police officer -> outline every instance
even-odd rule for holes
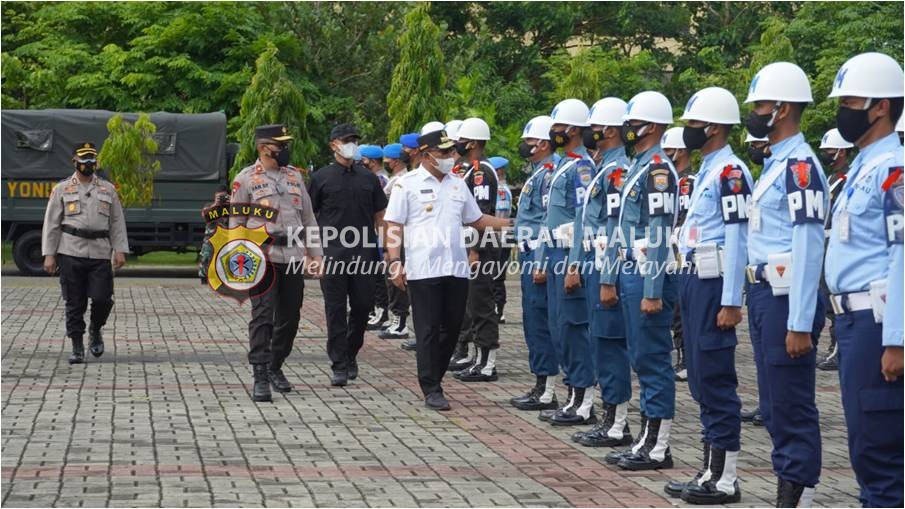
[[[674,127],[667,130],[661,141],[661,146],[674,165],[679,176],[678,193],[678,216],[677,227],[681,227],[684,223],[697,175],[693,173],[690,157],[690,152],[685,146],[683,138],[684,127]],[[672,327],[673,341],[677,356],[677,360],[674,369],[677,381],[687,381],[687,374],[682,327],[682,320],[680,306],[676,306]]]
[[[283,124],[257,126],[255,133],[258,160],[244,169],[233,180],[231,200],[234,204],[255,203],[279,210],[275,223],[268,223],[261,219],[252,217],[230,216],[230,228],[242,226],[252,229],[265,226],[268,234],[275,239],[270,249],[272,284],[264,293],[251,294],[252,314],[249,324],[249,347],[248,359],[253,368],[254,379],[252,397],[253,401],[272,401],[271,387],[281,393],[291,392],[292,386],[280,369],[291,352],[298,327],[304,287],[304,274],[291,268],[301,260],[307,273],[318,274],[322,251],[313,235],[317,227],[310,200],[300,171],[289,164],[292,138]],[[298,238],[311,245],[302,246],[290,245],[288,235],[300,229]]]
[[[507,219],[511,217],[513,201],[512,192],[507,182],[506,175],[509,165],[508,159],[500,156],[489,157],[489,161],[494,168],[498,183],[496,211],[495,216],[499,218]],[[499,250],[499,265],[498,270],[494,275],[493,298],[499,325],[505,323],[504,307],[507,301],[507,293],[505,283],[505,278],[511,253],[511,244],[507,244]]]
[[[545,272],[539,270],[544,262],[539,258],[540,236],[544,221],[547,191],[556,165],[555,154],[548,136],[553,123],[552,117],[544,115],[532,118],[523,129],[522,141],[519,146],[519,155],[528,161],[526,168],[528,176],[519,195],[515,226],[519,254],[523,332],[528,351],[529,368],[536,378],[536,384],[524,395],[510,399],[510,403],[519,410],[555,410],[558,406],[555,390],[555,378],[559,373],[559,358],[548,324],[547,295]]]
[[[825,275],[836,317],[836,331],[840,354],[839,375],[847,428],[851,463],[861,490],[859,498],[864,507],[903,507],[903,461],[902,300],[902,184],[903,152],[894,130],[895,121],[903,111],[903,69],[895,59],[881,53],[864,53],[850,59],[839,69],[829,96],[840,99],[836,120],[841,137],[859,147],[859,152],[846,176],[842,192],[832,209],[833,219],[825,265]],[[884,302],[883,294],[893,287],[899,293],[897,298]]]
[[[770,154],[769,149],[769,140],[765,137],[760,138],[752,136],[750,133],[746,132],[745,144],[747,144],[746,151],[750,161],[756,165],[763,166],[765,158]],[[764,426],[762,414],[758,405],[752,410],[742,410],[741,415],[741,419],[743,423],[749,422],[756,426]]]
[[[406,290],[396,287],[387,277],[386,281],[389,307],[393,315],[392,319],[389,323],[378,335],[381,339],[407,339],[409,335],[409,330],[407,326],[407,319],[409,315],[409,299]],[[401,144],[391,144],[384,147],[383,154],[385,163],[392,173],[388,182],[383,189],[389,200],[394,186],[408,171],[401,159],[403,153]]]
[[[828,203],[825,176],[815,154],[807,144],[800,130],[802,111],[812,99],[808,78],[797,65],[785,61],[766,65],[753,77],[745,103],[754,103],[745,125],[753,136],[768,137],[771,151],[749,200],[748,223],[748,311],[751,340],[756,362],[761,411],[773,443],[773,469],[778,478],[777,507],[810,506],[821,470],[821,440],[815,397],[816,344],[824,324],[824,302],[817,296],[824,246],[823,224]]]
[[[548,191],[546,225],[551,243],[548,254],[548,314],[551,331],[560,349],[560,358],[563,365],[564,381],[569,389],[568,401],[556,413],[541,413],[540,418],[549,420],[554,425],[572,425],[593,424],[597,420],[593,406],[593,390],[589,390],[596,384],[596,369],[592,359],[586,293],[581,287],[581,265],[584,255],[578,252],[570,259],[574,235],[574,219],[583,207],[586,193],[595,173],[595,164],[583,143],[583,133],[588,126],[588,106],[578,99],[566,99],[556,106],[551,115],[553,122],[549,138],[555,149],[562,149],[565,155],[554,171]]]
[[[413,318],[417,339],[417,360],[419,384],[425,397],[425,407],[441,411],[449,410],[450,406],[444,395],[441,383],[457,339],[465,308],[469,269],[465,245],[461,241],[463,224],[482,230],[486,228],[502,229],[511,223],[482,213],[464,180],[449,175],[454,165],[454,143],[443,130],[430,132],[419,137],[419,150],[424,156],[422,166],[396,182],[386,214],[390,274],[396,286],[408,286],[413,303]],[[407,247],[404,265],[400,257],[400,245]]]
[[[622,118],[628,105],[621,98],[607,97],[596,102],[591,108],[588,121],[591,127],[583,133],[585,147],[596,151],[600,158],[595,176],[590,183],[582,210],[576,213],[574,237],[569,259],[577,259],[572,253],[581,253],[587,270],[582,272],[581,284],[586,293],[592,353],[603,406],[602,420],[591,431],[575,433],[571,439],[583,445],[594,447],[612,447],[628,445],[633,441],[627,421],[628,402],[631,396],[630,362],[628,355],[622,311],[619,306],[604,307],[600,300],[600,278],[605,269],[605,263],[615,263],[605,259],[605,248],[618,219],[618,197],[629,163],[621,137]]]
[[[675,382],[671,360],[672,340],[670,331],[677,295],[676,283],[674,279],[675,257],[670,239],[676,220],[676,194],[678,178],[676,171],[660,146],[661,137],[672,120],[672,111],[668,99],[657,91],[644,91],[629,100],[622,128],[623,141],[635,155],[623,188],[618,228],[607,249],[619,249],[625,263],[619,270],[619,285],[617,297],[615,266],[602,276],[601,300],[605,306],[612,306],[621,301],[631,362],[640,382],[640,399],[642,418],[642,429],[638,441],[628,450],[607,455],[607,462],[629,470],[647,470],[673,467],[669,439],[675,409]]]
[[[826,170],[830,172],[828,180],[831,210],[842,189],[849,166],[850,153],[854,145],[843,139],[839,133],[838,129],[834,128],[826,132],[821,140],[818,155]],[[830,343],[827,357],[817,364],[818,369],[826,371],[834,371],[838,369],[838,352],[835,328],[835,315],[831,305],[826,305],[826,318],[829,322]],[[831,214],[827,214],[825,227],[827,240],[829,237],[832,218]],[[821,279],[821,288],[822,296],[827,298],[828,291],[825,282]]]
[[[42,253],[44,257],[44,270],[51,275],[59,269],[62,292],[65,303],[66,334],[71,340],[72,352],[68,360],[69,364],[84,363],[84,349],[83,338],[85,331],[84,315],[90,298],[92,302],[90,317],[90,351],[94,357],[99,357],[105,352],[101,329],[105,324],[113,306],[113,270],[122,267],[129,249],[122,206],[114,186],[96,175],[97,165],[97,149],[93,143],[87,142],[75,145],[72,161],[76,170],[72,176],[60,181],[53,189],[46,209],[42,234]]]
[[[334,229],[337,233],[350,228],[358,231],[351,241],[344,233],[331,243],[325,243],[324,250],[330,267],[321,279],[328,333],[327,349],[333,373],[330,384],[341,387],[358,377],[357,355],[362,345],[369,311],[373,308],[375,288],[372,267],[377,268],[378,253],[374,246],[378,239],[376,229],[381,227],[387,198],[377,177],[353,160],[360,135],[353,125],[345,123],[333,127],[330,136],[330,146],[334,153],[334,162],[315,172],[309,184],[312,205],[320,227]],[[360,270],[353,268],[356,261]]]
[[[469,279],[468,300],[465,320],[470,326],[469,334],[459,340],[474,343],[474,360],[470,366],[455,373],[457,379],[464,382],[487,382],[497,380],[496,357],[499,346],[499,324],[493,297],[494,276],[499,269],[499,245],[483,245],[485,240],[499,242],[499,238],[483,237],[470,250],[469,256],[473,263],[474,276]],[[489,125],[480,118],[473,117],[464,120],[457,133],[456,152],[461,158],[460,172],[483,213],[494,216],[496,211],[498,184],[495,169],[485,156],[486,143],[490,138]]]
[[[218,226],[228,228],[229,219],[226,217],[216,221],[212,221],[206,224],[202,245],[199,258],[199,276],[203,285],[208,285],[208,280],[207,273],[211,259],[213,255],[213,247],[208,240],[215,234]],[[217,189],[214,195],[214,202],[204,207],[221,206],[229,203],[229,188],[225,185],[220,184]]]
[[[700,150],[703,158],[684,224],[678,231],[679,251],[688,270],[679,274],[680,292],[689,386],[692,395],[699,405],[703,430],[704,466],[689,483],[669,482],[665,489],[668,494],[693,504],[712,505],[737,502],[741,496],[737,475],[737,463],[740,450],[741,402],[737,393],[738,380],[735,367],[736,327],[742,320],[741,307],[747,257],[747,225],[746,204],[754,182],[747,167],[733,152],[728,142],[733,126],[740,123],[738,102],[730,91],[718,87],[709,87],[696,92],[688,102],[681,118],[687,122],[683,132],[684,144],[689,151]]]

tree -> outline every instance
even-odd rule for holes
[[[394,69],[387,101],[387,109],[389,116],[389,139],[395,140],[401,135],[417,128],[429,121],[444,119],[446,107],[442,98],[447,81],[443,55],[440,46],[440,30],[432,21],[428,13],[429,3],[421,3],[410,11],[405,17],[404,30],[399,39],[400,59]]]
[[[116,183],[118,193],[124,207],[149,207],[153,199],[154,177],[161,167],[155,156],[158,146],[152,136],[156,131],[156,126],[152,123],[148,114],[141,113],[134,124],[123,119],[121,114],[114,115],[107,123],[109,134],[103,145],[98,157],[99,166],[107,171],[111,181]]]
[[[291,161],[297,166],[304,166],[306,159],[315,149],[313,142],[306,136],[307,132],[307,106],[303,92],[288,78],[286,68],[277,58],[278,49],[271,44],[256,61],[256,72],[242,98],[240,113],[237,123],[240,148],[231,172],[231,178],[242,168],[256,159],[257,155],[254,139],[255,128],[260,125],[275,124],[285,124],[294,139]]]

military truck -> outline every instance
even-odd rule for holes
[[[217,186],[228,182],[228,170],[237,151],[236,144],[226,144],[226,118],[223,113],[179,114],[160,112],[149,115],[157,128],[154,137],[158,144],[157,157],[162,167],[155,178],[153,203],[148,207],[125,209],[125,215],[131,252],[137,255],[159,250],[189,251],[198,249],[202,242],[205,227],[200,211],[212,198]],[[73,145],[80,142],[93,142],[100,148],[108,136],[107,121],[116,113],[102,110],[2,110],[2,153],[0,157],[0,178],[2,182],[2,212],[0,218],[2,239],[12,243],[14,261],[22,274],[37,275],[42,274],[41,232],[47,200],[54,185],[74,172],[71,161]],[[124,119],[134,123],[138,114],[123,113]]]

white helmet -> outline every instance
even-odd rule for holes
[[[609,126],[621,126],[623,122],[621,117],[625,114],[627,103],[621,99],[614,97],[607,97],[598,101],[591,107],[588,118],[588,123],[592,125]]]
[[[895,128],[895,131],[900,132],[905,132],[905,114],[899,116],[899,118]]]
[[[490,132],[488,124],[483,120],[476,117],[472,117],[463,121],[457,133],[457,139],[465,138],[469,140],[490,140]]]
[[[825,133],[820,144],[819,149],[843,149],[852,148],[854,145],[842,138],[837,128],[833,128]]]
[[[813,101],[809,81],[803,70],[795,64],[787,62],[776,62],[763,67],[755,76],[751,82],[745,103],[760,101],[774,101],[804,103]]]
[[[672,127],[666,131],[661,139],[661,148],[668,149],[686,149],[683,138],[683,127]]]
[[[654,91],[644,91],[631,98],[627,105],[626,111],[622,118],[623,121],[638,120],[667,125],[673,122],[672,108],[669,101],[662,93]]]
[[[438,121],[432,121],[427,123],[421,128],[420,133],[422,135],[432,132],[439,131],[444,129],[444,124]]]
[[[891,57],[882,53],[870,52],[861,54],[851,58],[843,64],[836,75],[829,97],[849,96],[871,98],[895,98],[905,96],[905,79],[901,65]]]
[[[708,87],[697,92],[688,100],[681,120],[693,120],[728,125],[740,123],[740,118],[738,102],[732,93],[722,87]]]
[[[533,118],[528,122],[524,128],[521,138],[530,138],[542,140],[549,140],[549,132],[553,124],[553,120],[550,116],[542,115]]]
[[[586,104],[580,100],[576,99],[566,99],[557,104],[551,114],[554,124],[564,124],[572,126],[584,127],[588,127],[588,116],[589,110]]]
[[[745,143],[760,142],[767,142],[770,140],[766,137],[762,138],[755,137],[749,133],[746,133],[746,137],[744,141]]]
[[[458,132],[462,124],[462,120],[455,119],[451,120],[445,124],[445,131],[447,132],[447,136],[454,141],[458,141]]]

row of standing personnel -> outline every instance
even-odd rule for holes
[[[745,100],[753,106],[744,123],[751,137],[765,139],[763,169],[757,182],[727,142],[734,125],[742,123],[736,98],[724,89],[710,86],[689,98],[682,116],[684,149],[701,151],[702,163],[693,180],[679,175],[660,141],[673,120],[670,102],[657,91],[642,92],[626,103],[618,98],[603,98],[590,109],[576,98],[560,102],[549,117],[536,117],[525,127],[523,149],[533,168],[519,198],[516,230],[530,229],[532,236],[519,239],[521,263],[536,269],[522,272],[524,331],[536,384],[525,396],[511,400],[516,409],[540,410],[539,418],[554,425],[597,424],[571,437],[585,446],[630,447],[607,454],[607,462],[627,471],[672,468],[670,436],[675,409],[675,381],[671,364],[673,309],[680,307],[689,388],[701,411],[703,466],[690,481],[667,483],[664,491],[689,503],[711,505],[739,501],[740,407],[735,366],[736,330],[746,304],[763,419],[773,441],[773,468],[777,478],[777,507],[809,506],[821,472],[820,424],[815,399],[816,348],[828,304],[835,309],[842,397],[848,431],[850,456],[864,506],[902,506],[902,144],[893,129],[902,112],[903,68],[888,56],[869,52],[852,58],[839,71],[830,96],[839,98],[837,122],[840,135],[861,150],[845,176],[833,182],[840,198],[830,205],[830,188],[819,161],[800,133],[801,117],[812,97],[809,79],[798,66],[785,62],[772,63],[756,73]],[[630,369],[640,382],[640,425],[633,440],[629,425]],[[567,392],[565,403],[558,403],[554,380],[561,371]],[[598,387],[604,415],[596,417],[592,397]],[[818,291],[822,272],[829,294]],[[551,157],[560,148],[564,155],[557,164]],[[677,225],[680,209],[685,208],[684,225]]]

